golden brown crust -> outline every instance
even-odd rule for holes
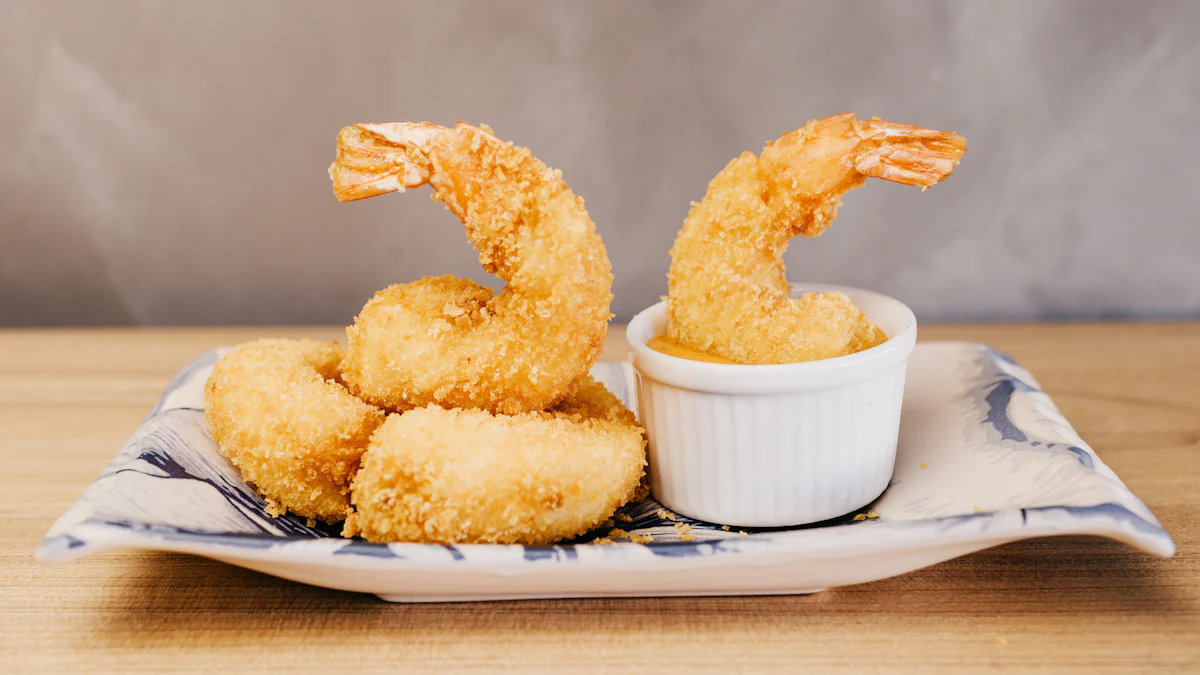
[[[356,511],[347,520],[343,534],[380,542],[547,544],[579,535],[603,523],[615,510],[638,495],[645,464],[645,432],[612,394],[590,379],[580,384],[580,399],[564,401],[556,411],[497,416],[480,410],[449,410],[433,406],[391,415],[373,436],[351,490]]]
[[[434,187],[434,196],[460,218],[485,270],[508,282],[499,295],[471,281],[448,276],[430,277],[382,290],[365,306],[348,333],[347,357],[342,368],[348,387],[366,401],[394,411],[434,404],[445,407],[472,407],[509,414],[546,409],[572,393],[574,384],[587,373],[603,349],[609,317],[612,276],[606,250],[581,200],[571,192],[558,171],[549,169],[524,148],[505,143],[484,129],[463,125],[450,129],[428,125],[357,125],[341,135],[338,159],[331,171],[339,198],[360,198],[426,182]]]
[[[791,299],[782,255],[794,236],[818,236],[834,221],[843,194],[864,184],[866,176],[926,187],[950,175],[966,148],[965,140],[956,134],[876,120],[858,120],[850,113],[814,121],[769,143],[759,157],[747,152],[732,161],[710,182],[705,198],[691,209],[672,249],[667,306],[669,338],[678,344],[745,364],[791,363],[845,355],[881,343],[888,337],[841,293],[811,293]]]
[[[352,396],[336,379],[342,350],[338,344],[305,340],[262,340],[238,346],[219,359],[205,387],[205,416],[221,451],[274,507],[276,512],[289,511],[299,516],[337,523],[350,511],[349,484],[372,434],[385,417],[382,412]]]

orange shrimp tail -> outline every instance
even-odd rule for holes
[[[960,162],[967,149],[966,139],[959,134],[880,120],[874,118],[860,122],[859,134],[863,140],[858,147],[854,167],[860,174],[907,185],[914,185],[928,188],[949,176]]]
[[[441,128],[434,125],[368,124],[357,124],[343,128],[338,134],[336,159],[329,167],[328,173],[333,182],[334,195],[341,202],[358,200],[424,185],[429,180],[430,168],[420,148]]]

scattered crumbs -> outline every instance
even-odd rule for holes
[[[614,520],[612,518],[608,518],[603,522],[601,526],[607,528],[611,528],[615,526]]]
[[[927,469],[928,467],[929,466],[925,463],[921,463],[920,466],[921,469]]]
[[[632,522],[632,517],[624,513],[616,513],[613,517],[616,521],[626,523]]]
[[[740,530],[738,532],[738,536],[743,536],[741,537],[748,536],[748,533],[744,531]]]
[[[652,543],[653,539],[652,535],[639,535],[635,534],[630,536],[630,541],[634,543],[643,544],[647,544]]]
[[[730,531],[730,526],[726,525],[722,525],[721,528],[724,531]]]
[[[677,529],[678,529],[685,526],[687,524],[679,522],[675,522],[673,526]]]
[[[854,521],[863,521],[867,518],[866,514],[858,513],[860,514],[856,514],[853,518]]]
[[[676,519],[674,515],[664,509],[660,509],[656,512],[656,516],[662,519],[671,521],[675,521]]]
[[[677,526],[677,535],[682,536],[691,531],[691,526],[687,524],[680,524],[680,526]]]
[[[1007,646],[1008,642],[1004,637],[997,637],[995,641],[997,645],[1003,646]]]
[[[265,506],[265,512],[273,518],[277,518],[282,516],[286,513],[286,509],[281,506],[280,504],[269,498],[264,498]]]
[[[608,537],[613,538],[626,538],[629,536],[627,531],[619,528],[614,528],[608,533]]]
[[[973,506],[971,510],[972,513],[982,513],[982,509],[981,508],[977,506]]]
[[[871,519],[876,519],[880,517],[880,514],[874,510],[870,511],[866,514],[866,518]]]
[[[614,542],[610,539],[606,537],[602,537],[596,539],[591,542],[594,545],[612,545]]]
[[[696,539],[696,537],[694,534],[686,533],[681,533],[678,538],[682,541],[692,541]]]
[[[306,526],[310,528],[315,528],[317,525],[317,521],[313,518],[307,518],[306,521]]]

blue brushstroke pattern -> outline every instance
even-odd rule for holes
[[[1089,469],[1095,469],[1093,458],[1088,452],[1076,446],[1066,446],[1041,439],[1031,439],[1030,434],[1018,427],[1012,420],[1009,414],[1009,409],[1014,397],[1018,392],[1029,393],[1042,393],[1037,388],[1010,374],[1005,372],[995,362],[1001,361],[1016,365],[1010,356],[990,348],[983,349],[985,361],[981,376],[986,394],[983,399],[987,411],[983,421],[998,433],[1000,440],[1024,445],[1025,448],[1050,450],[1057,453],[1056,447],[1062,447],[1061,452],[1073,455],[1081,464]]]

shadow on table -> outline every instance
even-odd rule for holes
[[[1179,562],[1155,559],[1109,540],[1086,538],[1060,538],[1007,545],[888,580],[804,596],[558,600],[410,605],[388,604],[372,596],[313,588],[197,557],[166,554],[131,554],[127,574],[111,581],[112,592],[103,601],[102,620],[84,629],[79,638],[113,648],[191,642],[200,634],[207,646],[235,645],[274,634],[304,634],[320,641],[393,635],[409,643],[457,636],[503,635],[531,631],[561,640],[602,630],[632,636],[648,631],[681,638],[734,625],[740,631],[818,631],[910,627],[920,631],[923,618],[998,620],[1011,625],[1011,619],[1153,616],[1163,618],[1190,608],[1191,599],[1168,579],[1169,566]]]

